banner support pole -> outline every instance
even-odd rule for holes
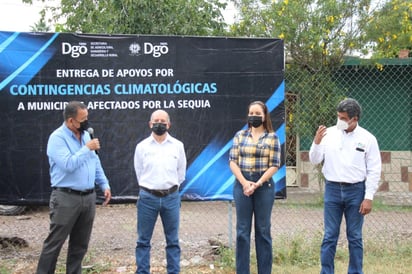
[[[232,244],[233,240],[232,235],[232,221],[233,211],[232,213],[233,208],[232,204],[232,200],[231,199],[228,203],[228,227],[229,231],[228,232],[229,242],[228,244],[229,248],[232,248]]]

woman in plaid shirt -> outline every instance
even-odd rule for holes
[[[281,149],[278,137],[273,130],[269,112],[266,105],[262,102],[256,101],[250,104],[248,108],[248,129],[239,131],[235,134],[232,147],[230,151],[229,160],[230,168],[236,179],[233,192],[236,208],[237,223],[236,226],[236,274],[250,274],[250,240],[252,221],[252,216],[254,216],[255,241],[256,248],[257,266],[259,274],[270,274],[272,269],[272,260],[271,213],[275,198],[275,187],[272,177],[277,171],[280,165],[281,158],[280,154]]]

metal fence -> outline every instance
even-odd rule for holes
[[[314,167],[309,163],[307,153],[313,140],[314,132],[320,124],[330,126],[336,124],[336,106],[340,100],[346,97],[356,98],[362,106],[362,113],[359,124],[376,136],[380,147],[383,166],[379,194],[396,193],[402,196],[408,196],[412,190],[412,60],[406,59],[383,60],[369,65],[361,64],[360,60],[350,61],[335,71],[319,71],[291,70],[286,72],[287,146],[287,155],[286,161],[290,171],[296,173],[296,179],[294,183],[297,186],[322,191],[322,185],[318,183],[323,179],[319,175],[319,168]]]
[[[364,66],[357,63],[350,63],[335,71],[322,71],[286,70],[286,97],[287,149],[286,162],[288,167],[287,174],[287,198],[283,200],[276,200],[272,216],[272,234],[274,239],[285,237],[291,239],[297,235],[316,239],[323,232],[322,201],[322,185],[319,170],[308,162],[307,154],[316,128],[319,124],[332,125],[336,122],[336,104],[345,97],[356,98],[362,106],[364,112],[359,123],[377,137],[382,153],[383,170],[380,187],[376,197],[377,208],[366,218],[364,227],[365,241],[382,242],[382,248],[389,241],[410,239],[412,232],[412,194],[412,60],[388,60],[379,64]],[[235,239],[235,224],[236,216],[233,202],[214,201],[210,202],[195,202],[183,201],[181,209],[181,222],[180,239],[182,247],[182,266],[206,263],[212,260],[218,245],[234,247]],[[98,207],[89,253],[93,253],[96,257],[109,258],[117,268],[125,267],[124,272],[132,273],[136,235],[136,207],[132,204]],[[0,237],[23,239],[23,245],[18,248],[9,249],[2,241],[3,247],[0,251],[1,259],[20,258],[21,273],[31,273],[40,252],[42,243],[47,234],[49,222],[47,207],[35,207],[18,216],[0,216]],[[153,238],[152,255],[153,264],[164,264],[164,240],[161,222],[158,221]],[[340,238],[345,239],[344,232]]]

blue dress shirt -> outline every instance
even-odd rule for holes
[[[97,154],[85,145],[91,138],[89,134],[84,131],[81,135],[81,140],[79,141],[71,130],[63,122],[63,125],[56,129],[49,137],[47,148],[47,154],[49,158],[51,183],[51,187],[63,187],[81,191],[94,188],[96,183],[103,191],[110,188],[108,181],[103,169],[99,158]]]

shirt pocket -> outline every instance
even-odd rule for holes
[[[178,162],[178,154],[175,153],[170,151],[171,152],[165,152],[159,159],[163,168],[169,172],[174,172],[177,170]]]
[[[365,165],[365,161],[366,155],[365,148],[360,147],[356,146],[355,146],[351,154],[353,155],[352,164],[356,167],[364,167]]]

